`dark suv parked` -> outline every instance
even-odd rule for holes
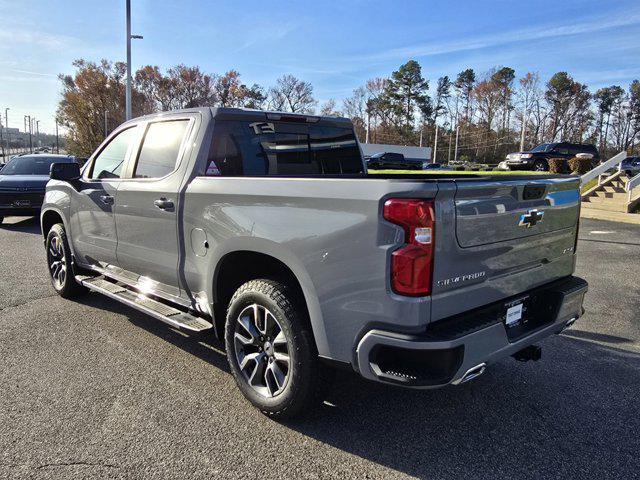
[[[75,161],[75,157],[64,155],[40,154],[31,154],[29,155],[18,155],[12,158],[0,171],[0,223],[2,223],[5,216],[34,216],[39,215],[45,192],[45,188],[49,178],[51,163],[71,163]]]
[[[512,153],[508,154],[506,158],[506,164],[509,169],[520,170],[549,171],[548,158],[571,158],[580,153],[587,153],[593,155],[593,164],[597,165],[600,159],[598,152],[595,146],[590,144],[582,144],[563,142],[558,143],[547,143],[539,145],[528,151]]]

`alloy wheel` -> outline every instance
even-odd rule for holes
[[[255,303],[244,308],[237,318],[234,335],[234,347],[237,364],[243,376],[252,389],[262,396],[270,399],[281,393],[286,386],[289,379],[290,368],[289,343],[284,331],[275,317],[266,307]]]
[[[55,286],[58,289],[63,288],[67,274],[67,266],[62,240],[57,234],[51,238],[47,252],[49,270]]]

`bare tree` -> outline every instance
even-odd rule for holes
[[[334,99],[330,99],[323,103],[320,109],[320,115],[325,116],[333,116],[338,117],[342,116],[342,112],[338,111],[336,107],[336,102]]]
[[[519,81],[520,88],[517,95],[517,101],[519,109],[517,113],[520,118],[521,129],[520,144],[520,151],[524,150],[524,145],[526,136],[527,124],[529,120],[529,116],[532,114],[537,101],[540,99],[541,93],[539,86],[539,76],[537,73],[527,72]]]
[[[367,126],[368,117],[367,112],[367,90],[363,87],[359,87],[354,90],[351,96],[343,100],[342,109],[343,113],[346,117],[350,118],[354,125],[358,137],[364,141],[366,140]]]
[[[223,75],[215,78],[212,97],[216,105],[224,107],[232,107],[261,108],[264,104],[266,97],[262,89],[259,85],[255,84],[250,87],[248,87],[240,81],[240,73],[235,70],[230,70]]]
[[[162,74],[157,66],[148,65],[139,69],[135,74],[135,84],[138,90],[145,95],[151,104],[153,110],[168,111],[173,107],[175,97],[174,94],[175,85],[170,78]]]
[[[276,86],[269,89],[269,107],[275,110],[296,113],[313,113],[317,103],[313,96],[313,88],[311,84],[303,81],[291,75],[284,75],[276,80]]]
[[[168,69],[168,77],[173,89],[175,108],[188,108],[211,105],[213,102],[213,76],[203,73],[198,66],[190,67],[181,64]]]

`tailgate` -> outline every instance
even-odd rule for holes
[[[439,183],[436,226],[436,255],[434,263],[431,321],[435,321],[520,294],[542,285],[572,275],[574,268],[574,248],[580,210],[579,177],[548,177],[538,178],[529,176],[512,179],[457,179]]]
[[[551,232],[574,227],[578,221],[580,197],[579,192],[579,180],[575,178],[556,178],[558,179],[476,182],[456,181],[455,207],[456,211],[456,235],[458,243],[462,248],[484,245],[518,239],[535,244],[536,237]]]

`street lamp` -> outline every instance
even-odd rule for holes
[[[25,124],[25,134],[27,131],[27,121],[28,123],[29,143],[30,154],[31,153],[33,153],[32,140],[32,120],[30,115],[26,115],[24,116]]]
[[[7,150],[11,150],[10,137],[10,133],[8,129],[9,128],[8,123],[8,111],[11,109],[7,107],[6,109],[5,107],[5,122],[6,136]]]
[[[3,133],[3,128],[1,114],[0,116],[0,145],[2,160],[3,164],[6,160],[6,155],[4,146]]]
[[[144,37],[140,35],[131,35],[131,9],[130,0],[126,0],[126,17],[127,63],[126,93],[125,102],[126,120],[130,120],[132,117],[131,88],[132,79],[131,72],[131,39],[141,39]]]

